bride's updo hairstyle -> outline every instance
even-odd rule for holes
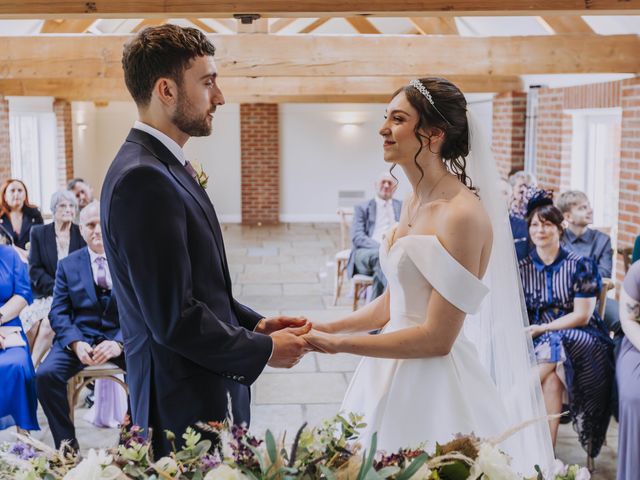
[[[431,104],[424,94],[411,84],[394,91],[393,98],[403,91],[411,106],[419,113],[419,119],[416,124],[414,132],[421,145],[414,157],[414,162],[424,177],[424,172],[418,163],[417,159],[425,145],[432,153],[436,153],[431,150],[431,141],[429,137],[424,135],[420,130],[426,131],[430,128],[436,128],[444,132],[444,140],[441,148],[440,155],[448,170],[457,176],[461,183],[476,192],[471,180],[466,173],[466,158],[470,153],[469,130],[467,118],[467,103],[463,94],[457,86],[445,79],[436,77],[419,78],[420,83],[427,89],[435,106]]]

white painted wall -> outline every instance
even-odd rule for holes
[[[240,198],[240,150],[239,105],[229,104],[219,109],[214,119],[214,132],[209,138],[191,138],[185,147],[185,154],[190,161],[199,161],[210,177],[207,190],[222,220],[229,222],[239,222],[241,209]],[[105,107],[96,108],[92,102],[74,102],[73,107],[74,131],[74,169],[76,176],[84,178],[94,186],[94,191],[98,196],[107,169],[126,137],[137,116],[137,111],[133,102],[111,102]]]
[[[383,161],[382,141],[378,131],[382,123],[386,105],[380,104],[283,104],[280,108],[281,173],[281,220],[286,222],[307,221],[337,221],[338,190],[365,190],[367,198],[373,198],[375,178],[383,171],[388,170],[390,166]],[[487,129],[487,141],[491,142],[492,110],[491,95],[469,96],[470,107]],[[404,199],[410,191],[410,186],[400,168],[395,168],[394,173],[401,182],[395,198]],[[343,125],[352,120],[356,125]]]
[[[383,119],[385,104],[282,104],[280,108],[281,190],[280,219],[285,222],[314,221],[337,221],[338,190],[365,190],[367,199],[374,196],[373,184],[379,173],[390,168],[382,159],[382,142],[378,132]],[[239,105],[228,104],[219,109],[214,120],[214,131],[210,137],[190,139],[184,149],[188,159],[200,162],[210,177],[208,191],[222,220],[226,222],[239,222],[241,213],[240,138]],[[108,106],[97,108],[91,102],[74,102],[73,107],[74,135],[74,167],[76,175],[90,181],[98,196],[106,171],[136,118],[136,108],[131,102],[111,102]],[[484,101],[486,96],[470,98],[471,106],[486,125],[491,125],[491,102]],[[404,198],[409,191],[409,184],[398,167],[393,173],[401,180],[397,198]],[[344,122],[353,122],[348,127]]]

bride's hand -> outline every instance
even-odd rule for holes
[[[338,336],[321,332],[316,329],[313,329],[302,337],[315,349],[313,350],[324,353],[334,354],[339,352],[339,341],[340,337]]]

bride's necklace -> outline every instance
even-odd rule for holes
[[[408,227],[411,228],[413,227],[414,223],[413,223],[415,219],[421,208],[424,204],[421,200],[415,209],[415,210],[413,214],[410,218],[408,222]],[[438,180],[425,196],[427,199],[438,185],[444,178],[447,174],[449,172],[445,172]],[[417,192],[416,194],[416,198],[418,198]]]

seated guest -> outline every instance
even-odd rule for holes
[[[637,480],[640,473],[640,326],[640,262],[631,266],[625,278],[620,298],[622,306],[620,317],[621,325],[625,334],[620,353],[617,359],[616,372],[619,400],[619,428],[617,480]]]
[[[30,230],[34,225],[43,224],[43,219],[39,209],[35,206],[29,203],[27,188],[21,180],[13,179],[7,179],[0,188],[0,234],[4,235],[12,245],[16,248],[24,262],[28,262],[27,246],[30,236]]]
[[[610,400],[613,386],[613,345],[606,328],[596,311],[596,298],[601,287],[601,279],[594,261],[580,256],[563,248],[560,243],[562,233],[563,215],[554,205],[549,192],[540,192],[530,200],[528,217],[529,235],[535,247],[519,264],[521,277],[539,371],[547,413],[560,414],[565,394],[569,405],[570,415],[582,446],[592,458],[597,456],[604,440],[611,412]],[[557,437],[559,419],[553,419],[549,422],[554,445]]]
[[[92,202],[80,213],[80,231],[88,246],[70,254],[59,262],[55,282],[53,300],[49,317],[55,336],[51,350],[38,369],[36,378],[40,402],[49,422],[56,447],[60,447],[62,440],[69,440],[71,448],[78,449],[74,426],[69,417],[70,406],[67,399],[67,380],[87,366],[100,365],[109,361],[124,369],[124,359],[121,333],[115,299],[111,292],[111,278],[102,241],[98,202]]]
[[[91,186],[81,178],[75,178],[67,183],[67,189],[74,194],[77,200],[78,204],[78,211],[80,211],[90,203],[93,201],[93,191]]]
[[[77,201],[75,196],[71,191],[61,190],[52,195],[51,202],[51,209],[55,221],[49,224],[36,226],[31,230],[29,260],[29,273],[34,300],[33,304],[23,310],[20,315],[23,328],[30,342],[33,363],[37,367],[42,356],[47,352],[51,345],[54,333],[50,326],[48,316],[51,305],[56,271],[58,261],[86,245],[80,233],[79,227],[73,223],[77,212]]]
[[[35,374],[25,336],[17,313],[31,302],[31,293],[26,265],[12,246],[0,245],[0,384],[0,430],[14,425],[21,430],[39,430],[36,413],[37,405]],[[17,334],[10,334],[7,327],[12,327]],[[21,346],[9,346],[16,345],[16,336]]]
[[[511,187],[511,197],[509,203],[509,216],[516,253],[518,260],[525,258],[528,254],[531,247],[528,236],[528,228],[526,220],[526,209],[527,203],[536,190],[536,181],[534,176],[528,172],[518,171],[509,176],[509,183]]]
[[[355,206],[353,221],[351,228],[352,248],[346,269],[348,275],[360,274],[373,276],[372,299],[382,294],[386,286],[386,280],[379,264],[379,249],[383,236],[399,219],[403,202],[392,198],[397,186],[397,181],[387,172],[383,172],[375,183],[376,197],[368,202]]]
[[[567,226],[562,236],[562,244],[564,248],[581,256],[593,259],[597,266],[600,276],[604,278],[612,278],[613,251],[610,236],[600,231],[589,228],[593,221],[593,212],[586,194],[580,191],[573,190],[562,193],[557,201],[557,207],[562,212]],[[616,334],[616,341],[618,348],[621,341],[621,333],[619,317],[619,304],[613,299],[607,299],[605,306],[604,320],[609,330]]]

